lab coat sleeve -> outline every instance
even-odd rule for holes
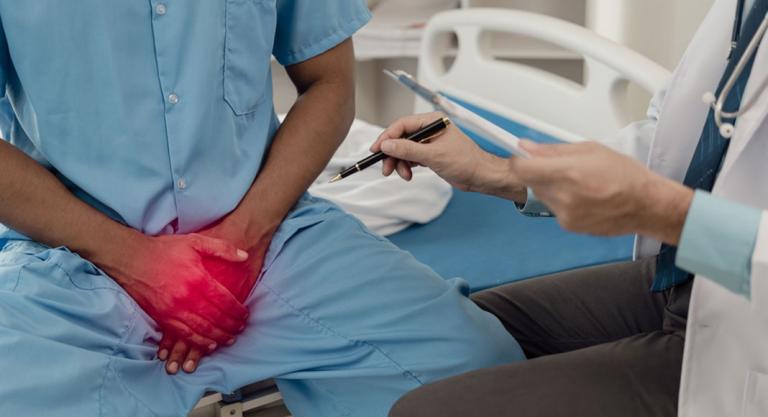
[[[277,27],[273,53],[275,57],[282,65],[287,66],[308,60],[331,49],[350,37],[367,23],[372,17],[365,0],[277,0]]]
[[[751,263],[751,300],[753,309],[763,320],[768,320],[768,215],[763,212],[759,228],[754,252]]]
[[[679,268],[712,280],[735,293],[749,298],[751,294],[751,275],[753,255],[761,222],[762,213],[759,209],[740,204],[699,190],[695,196],[687,216],[677,253],[676,263]]]
[[[646,165],[649,156],[651,144],[654,138],[659,119],[668,89],[669,88],[665,87],[654,95],[651,101],[647,112],[646,119],[632,123],[612,137],[600,141],[600,142],[616,151],[629,156]]]

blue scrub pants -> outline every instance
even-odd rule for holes
[[[159,337],[155,324],[115,282],[87,261],[63,248],[51,249],[30,241],[8,241],[0,252],[0,416],[31,415],[57,417],[184,417],[207,390],[230,392],[249,383],[275,377],[290,411],[297,417],[384,417],[399,396],[423,384],[475,369],[524,359],[518,343],[508,334],[496,318],[476,307],[467,297],[468,285],[459,279],[446,281],[330,203],[306,196],[280,228],[268,253],[262,277],[247,302],[252,313],[248,327],[234,346],[223,349],[203,361],[197,373],[169,376],[155,356]]]

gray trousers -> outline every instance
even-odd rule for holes
[[[692,282],[661,294],[649,292],[655,269],[655,258],[642,261],[610,265],[573,271],[508,285],[477,294],[474,299],[481,307],[497,316],[522,346],[530,360],[496,368],[477,371],[425,386],[403,397],[391,411],[390,417],[534,417],[629,417],[676,417],[687,313]]]

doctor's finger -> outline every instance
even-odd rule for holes
[[[520,140],[520,147],[524,150],[528,152],[532,157],[552,157],[560,155],[562,153],[559,148],[553,145],[549,145],[539,144],[535,142],[528,140]]]
[[[371,151],[376,152],[381,150],[380,146],[383,141],[393,139],[400,139],[420,130],[421,129],[434,121],[444,117],[443,113],[436,112],[430,113],[422,114],[401,118],[385,129],[371,148]]]
[[[403,179],[407,181],[411,181],[413,177],[412,170],[409,163],[405,161],[398,161],[397,166],[397,171],[399,176]]]
[[[382,145],[382,151],[389,156],[400,160],[417,163],[429,166],[429,164],[433,158],[433,148],[426,144],[421,144],[407,140],[399,139],[385,141]]]
[[[386,158],[383,163],[382,172],[383,176],[388,177],[395,171],[398,160],[397,160],[393,158]]]
[[[514,158],[510,162],[509,166],[512,173],[518,177],[521,181],[528,185],[542,183],[548,183],[560,180],[563,176],[563,172],[566,167],[561,158],[534,158],[530,159]]]
[[[574,155],[589,151],[595,147],[596,143],[594,142],[567,143],[551,144],[541,144],[528,140],[521,140],[520,147],[528,152],[533,157],[553,157]]]

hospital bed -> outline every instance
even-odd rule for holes
[[[610,138],[632,121],[632,105],[636,89],[651,94],[662,88],[670,76],[668,71],[637,53],[603,38],[580,26],[547,16],[518,11],[491,9],[473,9],[446,12],[435,17],[426,29],[419,65],[419,81],[451,97],[520,137],[542,142],[581,141],[587,138]],[[413,227],[390,238],[393,242],[433,268],[444,277],[463,277],[477,290],[523,279],[580,267],[629,259],[632,252],[632,236],[607,239],[569,234],[558,226],[555,219],[531,219],[518,214],[514,204],[491,197],[457,191],[444,214],[434,222]],[[496,57],[491,37],[501,34],[530,37],[584,58],[584,80],[582,84],[530,66]],[[504,154],[480,137],[474,136],[480,145],[494,153]],[[428,103],[418,102],[419,111],[430,111]],[[445,57],[456,54],[451,66],[447,64]]]
[[[426,28],[420,63],[419,78],[421,82],[454,98],[518,136],[542,142],[579,141],[589,138],[608,138],[631,121],[632,84],[651,94],[662,88],[670,76],[668,72],[643,56],[596,35],[582,27],[549,17],[518,11],[490,9],[473,9],[447,12],[436,16]],[[519,214],[512,203],[489,197],[457,191],[443,216],[429,224],[414,226],[391,237],[391,241],[408,251],[445,277],[463,277],[476,290],[528,278],[578,267],[630,259],[633,239],[629,236],[607,239],[574,235],[563,231],[553,219],[529,219]],[[489,39],[490,33],[505,33],[538,39],[583,57],[585,81],[581,84],[526,65],[496,58]],[[233,396],[212,395],[202,400],[192,416],[240,417],[246,412],[250,416],[286,416],[287,412],[281,404],[279,392],[268,382],[249,387]],[[475,135],[475,140],[491,152],[503,153]],[[416,105],[421,112],[431,110],[423,102]],[[454,58],[451,66],[446,64],[446,57]]]

